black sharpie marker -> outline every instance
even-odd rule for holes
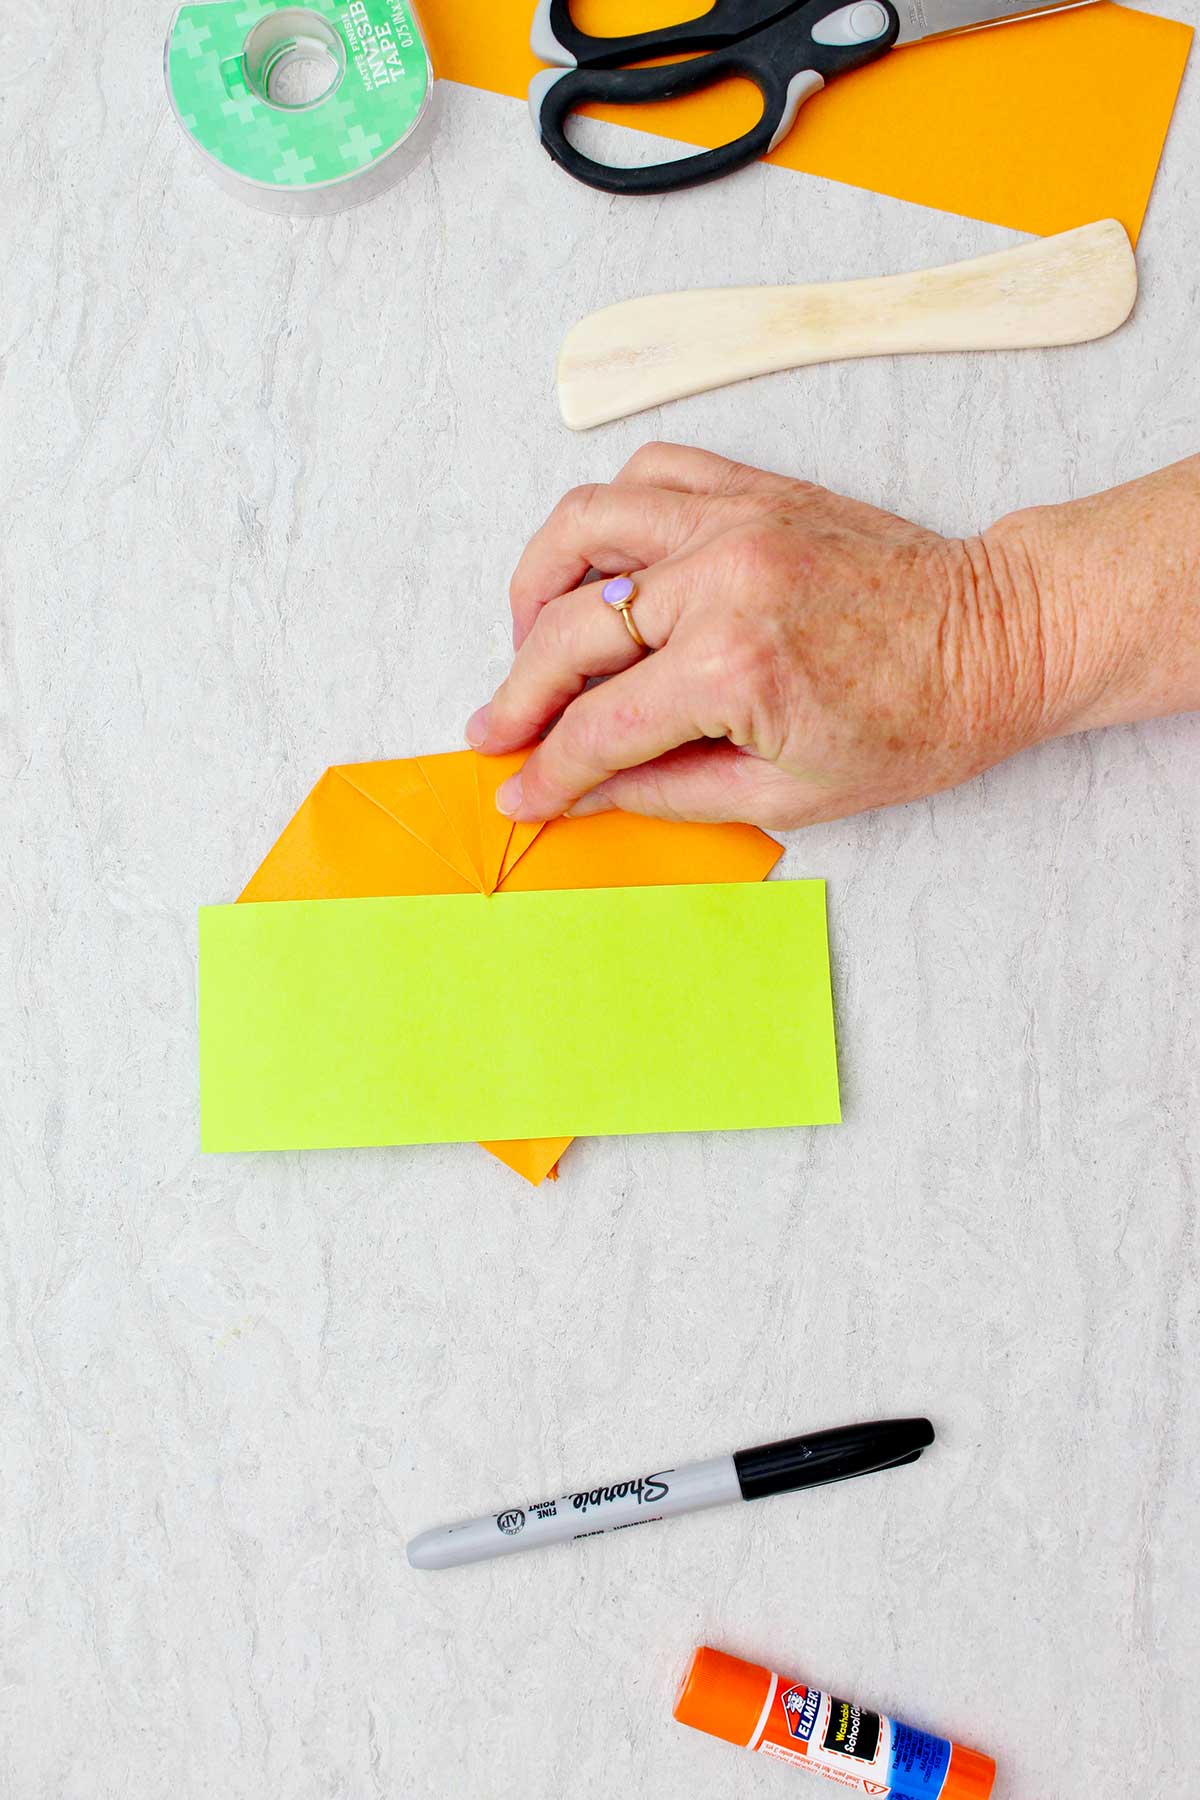
[[[931,1423],[924,1417],[873,1422],[818,1432],[530,1504],[460,1524],[428,1530],[410,1541],[406,1551],[411,1566],[425,1570],[451,1567],[629,1527],[739,1500],[752,1500],[912,1463],[935,1438]]]

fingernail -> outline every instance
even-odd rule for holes
[[[489,706],[484,706],[474,712],[469,719],[465,728],[465,735],[467,744],[476,749],[485,742],[488,734],[488,722]]]
[[[523,796],[521,774],[515,774],[502,783],[496,792],[495,803],[498,811],[506,817],[515,818],[521,808]]]
[[[614,810],[614,802],[599,788],[582,797],[567,810],[566,816],[572,818],[582,818],[610,810]]]

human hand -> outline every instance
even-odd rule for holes
[[[493,699],[467,725],[468,741],[486,755],[527,746],[558,720],[496,800],[509,817],[534,820],[613,807],[674,818],[748,821],[780,829],[826,820],[949,788],[1057,728],[1053,675],[1039,597],[1017,530],[955,541],[819,488],[677,446],[647,445],[611,484],[573,490],[529,543],[512,580],[515,662]],[[591,570],[637,576],[633,617],[654,654],[643,654],[587,576]]]

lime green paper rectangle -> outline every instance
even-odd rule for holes
[[[200,1025],[203,1146],[207,1151],[250,1150],[748,1128],[836,1122],[839,1112],[823,882],[805,881],[247,904],[203,909],[200,915]]]

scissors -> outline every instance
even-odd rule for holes
[[[553,65],[534,76],[528,94],[537,137],[554,161],[581,182],[614,194],[661,194],[697,185],[744,167],[776,147],[791,130],[801,105],[834,77],[853,71],[904,45],[1091,3],[1083,0],[897,0],[716,0],[707,13],[683,23],[628,36],[596,37],[575,26],[567,0],[538,0],[530,38],[535,55]],[[628,105],[671,99],[706,89],[731,77],[743,77],[759,89],[764,107],[759,120],[741,136],[717,148],[650,166],[622,167],[596,162],[567,141],[566,124],[573,111],[588,102]],[[629,68],[630,63],[700,51],[700,55],[654,67]]]

